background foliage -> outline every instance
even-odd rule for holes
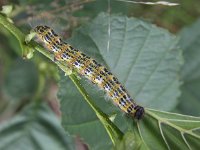
[[[36,50],[31,59],[21,59],[26,57],[29,50],[22,50],[18,40],[5,28],[4,24],[0,24],[0,113],[0,149],[10,150],[15,149],[89,149],[152,149],[156,148],[161,149],[195,149],[199,147],[200,133],[199,135],[200,118],[164,112],[163,111],[175,112],[188,115],[199,116],[200,112],[199,107],[199,80],[200,74],[198,70],[199,66],[199,56],[200,38],[199,28],[200,22],[198,18],[200,13],[198,8],[199,0],[182,0],[179,6],[171,7],[159,5],[152,6],[115,1],[99,0],[94,1],[90,0],[62,0],[54,1],[46,0],[42,2],[37,0],[0,1],[0,5],[11,4],[15,7],[10,16],[13,20],[15,26],[21,30],[24,34],[28,34],[30,29],[40,23],[50,25],[67,41],[75,47],[90,55],[109,68],[127,88],[130,93],[140,105],[150,108],[146,110],[146,114],[142,121],[136,122],[122,114],[111,102],[107,102],[103,92],[94,87],[91,83],[82,78],[80,82],[100,110],[108,115],[103,117],[104,122],[107,117],[114,119],[114,123],[123,133],[122,139],[116,138],[112,132],[108,134],[107,122],[103,124],[96,111],[92,110],[71,80],[60,71],[56,65]]]

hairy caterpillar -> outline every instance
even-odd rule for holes
[[[144,113],[144,108],[136,104],[130,96],[127,91],[124,87],[112,73],[108,71],[105,67],[96,62],[97,61],[89,57],[80,51],[76,49],[75,49],[70,45],[62,41],[61,39],[50,27],[46,26],[37,26],[34,30],[36,33],[36,35],[53,54],[54,54],[55,60],[62,61],[66,62],[69,67],[70,68],[74,69],[80,74],[84,76],[99,87],[99,88],[103,89],[106,93],[121,110],[137,119],[141,119]]]

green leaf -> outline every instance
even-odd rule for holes
[[[36,67],[32,62],[19,59],[17,59],[12,65],[9,70],[6,76],[6,78],[4,82],[4,86],[2,87],[5,95],[10,99],[14,100],[18,100],[25,99],[32,97],[35,93],[37,89],[38,83],[38,71]]]
[[[180,45],[181,47],[184,51],[183,55],[185,60],[185,63],[182,69],[182,71],[181,75],[184,82],[184,83],[181,89],[182,90],[182,94],[180,98],[181,102],[179,105],[179,109],[183,112],[191,115],[195,115],[199,116],[200,114],[200,108],[199,110],[200,102],[200,95],[199,91],[200,87],[200,73],[199,69],[200,63],[200,58],[199,60],[200,53],[199,48],[200,50],[200,32],[199,28],[200,24],[200,19],[199,19],[192,25],[183,29],[179,34],[181,38],[180,41]]]
[[[26,108],[26,109],[15,117],[8,121],[7,121],[0,125],[0,149],[5,150],[37,150],[35,149],[42,150],[70,150],[74,149],[72,143],[71,138],[67,135],[63,132],[65,132],[61,126],[59,121],[49,108],[45,105],[31,105],[27,107]]]
[[[198,149],[200,146],[200,131],[199,133],[200,125],[200,119],[199,117],[195,117],[178,114],[149,109],[147,110],[146,111],[146,115],[143,119],[143,120],[139,121],[137,126],[138,126],[139,133],[138,133],[143,142],[142,146],[146,145],[146,149],[158,149],[163,149],[161,150],[168,149]]]
[[[166,31],[148,23],[132,18],[128,18],[124,16],[111,16],[110,31],[111,35],[108,34],[108,24],[109,16],[105,14],[101,14],[89,24],[79,29],[69,41],[75,48],[77,48],[91,56],[96,58],[100,62],[106,65],[119,79],[127,88],[129,92],[136,100],[140,105],[166,110],[170,110],[176,106],[177,98],[180,94],[179,88],[180,82],[177,75],[182,62],[180,49],[177,48],[177,38]],[[111,142],[101,124],[90,107],[86,104],[81,95],[68,78],[61,74],[60,86],[58,96],[61,101],[62,119],[64,128],[72,134],[80,135],[88,143],[92,149],[109,149]],[[104,93],[83,79],[80,81],[95,102],[105,113],[112,114],[118,112],[118,108],[108,103],[104,100]],[[118,114],[116,121],[122,131],[127,128],[123,116]],[[110,47],[109,51],[107,48],[108,40]]]

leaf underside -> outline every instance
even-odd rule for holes
[[[200,119],[199,117],[195,117],[178,114],[159,111],[150,109],[146,112],[147,114],[144,119],[140,122],[139,121],[138,127],[140,134],[140,135],[144,142],[143,144],[147,145],[149,149],[155,149],[155,145],[157,150],[158,149],[197,149],[200,145],[199,140],[200,142]]]

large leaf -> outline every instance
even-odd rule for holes
[[[178,41],[175,36],[172,35],[168,32],[155,26],[139,20],[122,16],[111,16],[110,21],[110,31],[111,35],[108,34],[108,16],[105,14],[101,14],[89,24],[80,28],[69,42],[75,47],[86,52],[89,55],[95,57],[99,61],[109,67],[109,68],[119,79],[126,87],[132,96],[135,97],[137,102],[142,105],[145,106],[167,110],[174,108],[177,102],[177,98],[180,94],[179,87],[180,83],[177,76],[181,62],[181,53],[176,45]],[[69,79],[62,74],[60,83],[60,87],[58,96],[61,101],[62,119],[64,128],[72,134],[81,135],[89,144],[92,149],[107,149],[111,143],[104,129],[91,109],[85,102],[80,94]],[[112,113],[118,109],[112,105],[110,105],[105,101],[102,93],[90,83],[84,81],[85,79],[81,80],[82,84],[93,98],[98,106],[106,113]],[[118,115],[117,123],[123,131],[126,125],[124,118]],[[110,48],[107,49],[108,40]]]
[[[56,117],[49,108],[45,105],[33,105],[28,107],[22,112],[18,115],[9,121],[7,121],[0,125],[0,149],[5,150],[37,150],[35,149],[42,150],[57,150],[55,149],[64,150],[69,150],[74,149],[71,141],[70,137],[65,134],[63,128],[61,128],[59,120]]]
[[[200,92],[199,94],[200,86],[200,73],[199,69],[200,63],[200,32],[199,28],[200,24],[200,20],[199,20],[189,27],[183,29],[180,33],[180,37],[181,37],[180,41],[180,45],[181,47],[184,51],[183,55],[184,55],[185,62],[181,73],[184,83],[181,89],[182,90],[182,94],[180,98],[181,102],[179,106],[179,107],[182,111],[183,112],[192,115],[200,115],[200,108],[199,110],[200,102]]]

